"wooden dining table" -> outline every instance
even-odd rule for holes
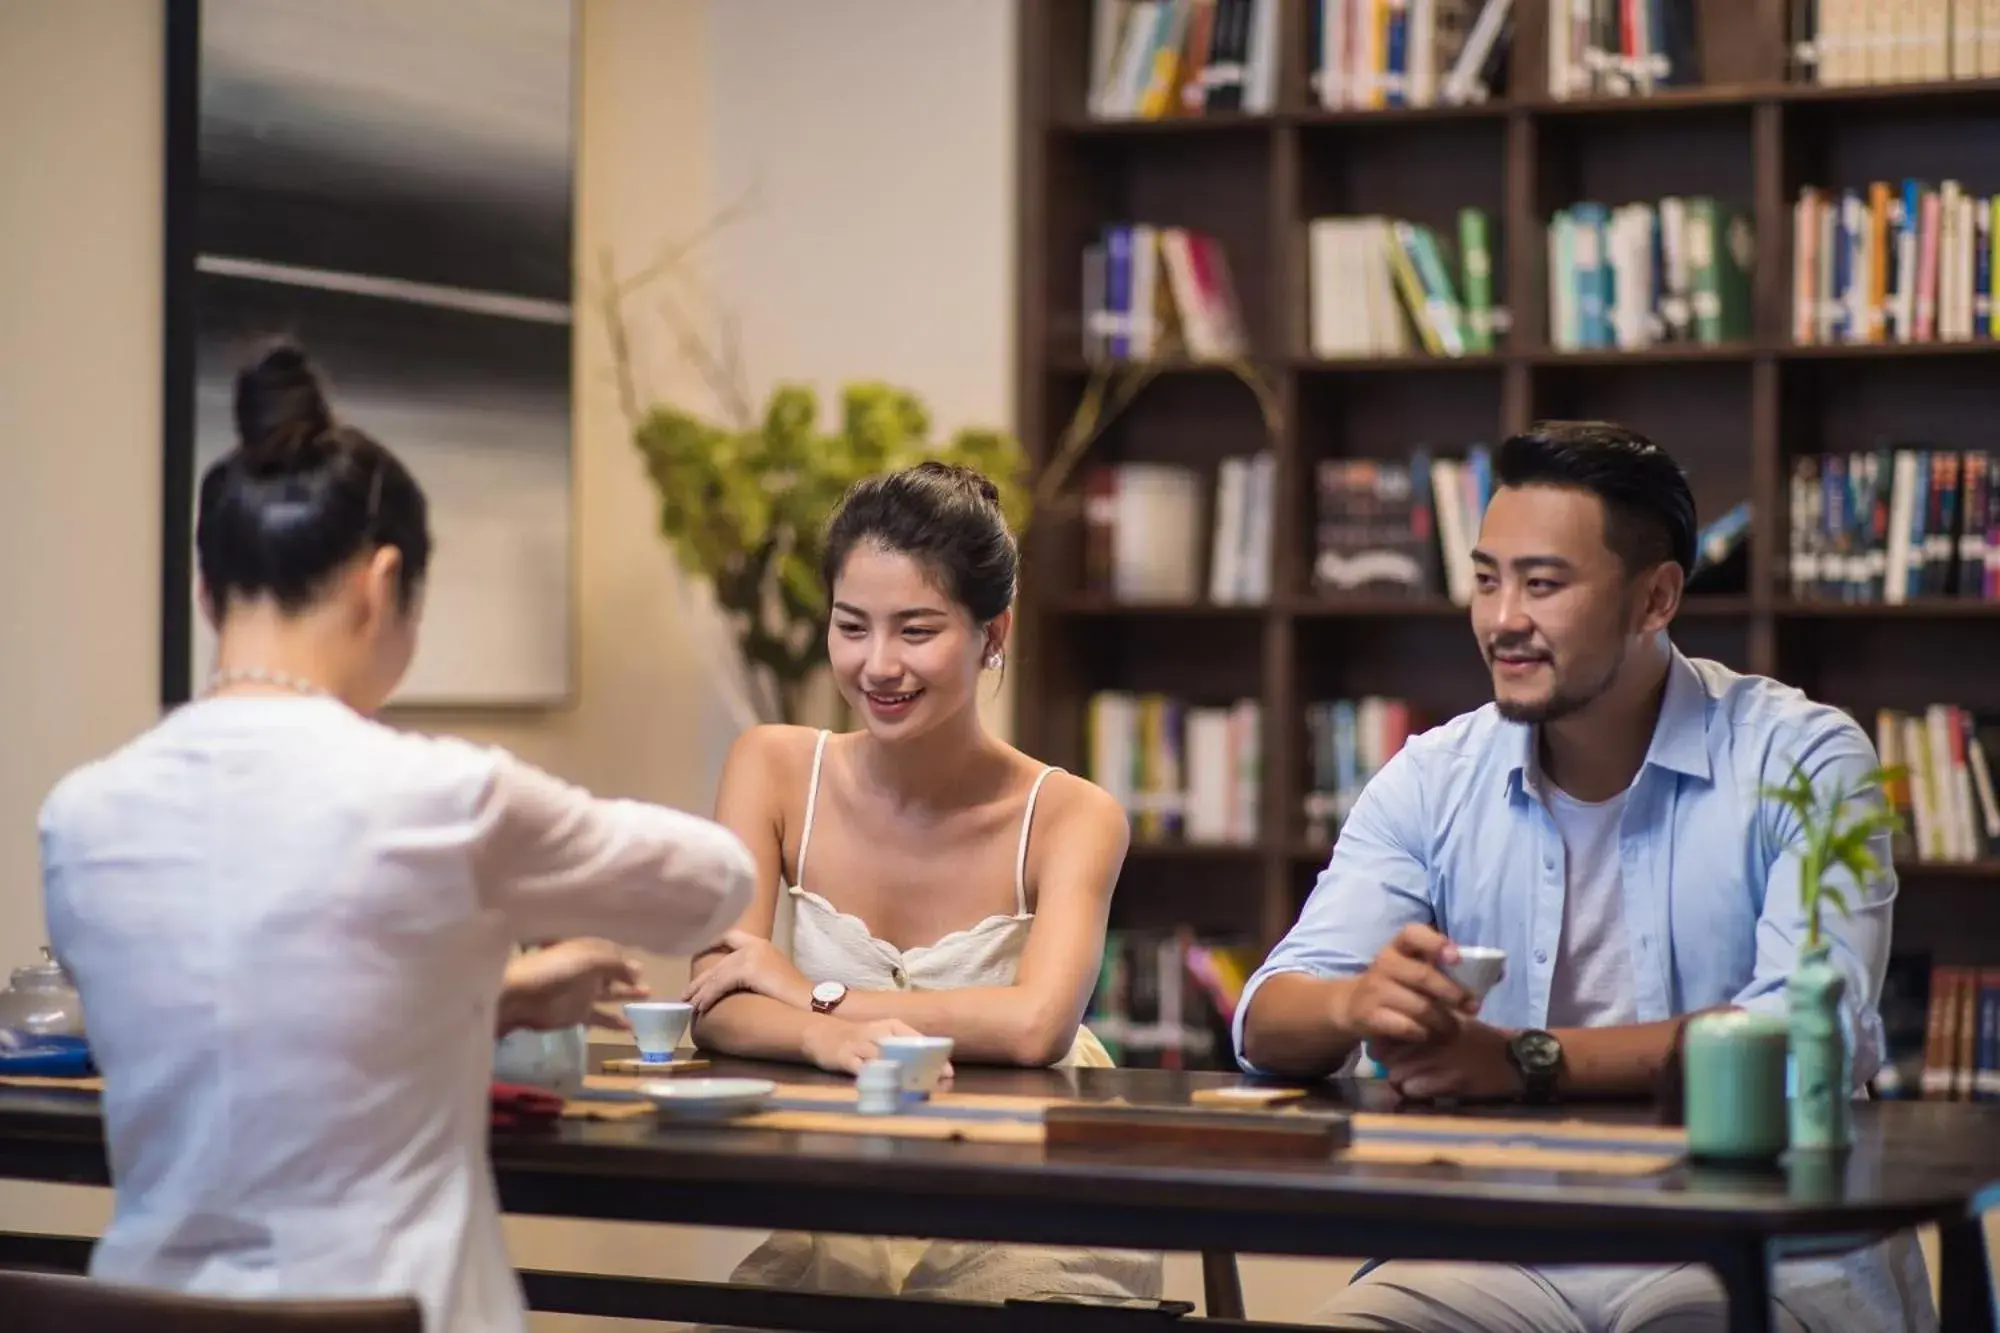
[[[581,1219],[1204,1253],[1436,1259],[1530,1263],[1700,1263],[1713,1267],[1729,1296],[1730,1329],[1754,1333],[1769,1329],[1772,1265],[1782,1258],[1842,1253],[1926,1223],[1939,1227],[1941,1326],[1953,1333],[1990,1333],[1996,1323],[1980,1217],[2000,1200],[2000,1107],[1962,1102],[1881,1102],[1856,1105],[1852,1150],[1747,1169],[1676,1158],[1657,1170],[1601,1172],[1536,1161],[1384,1160],[1379,1147],[1431,1122],[1440,1108],[1401,1106],[1380,1083],[1333,1082],[1313,1086],[1294,1107],[1344,1113],[1354,1122],[1355,1147],[1308,1158],[1258,1157],[1163,1144],[995,1142],[650,1119],[561,1120],[545,1128],[495,1133],[490,1147],[502,1207],[510,1213]],[[1243,1326],[1239,1318],[1195,1318],[1189,1305],[1165,1301],[1127,1310],[1041,1300],[989,1303],[775,1291],[729,1284],[528,1271],[521,1278],[533,1309],[801,1330],[1006,1329]],[[85,1091],[0,1086],[0,1179],[109,1184],[96,1096]],[[1001,1105],[1016,1100],[1184,1106],[1200,1092],[1245,1084],[1236,1075],[1145,1070],[997,1070],[961,1065],[950,1089]],[[1501,1143],[1580,1123],[1660,1136],[1652,1107],[1612,1104],[1456,1109],[1483,1117]],[[0,1264],[79,1267],[87,1239],[0,1236]],[[836,1096],[847,1081],[808,1070],[720,1059],[705,1074],[771,1078],[800,1095]],[[1210,1264],[1210,1310],[1234,1303]]]

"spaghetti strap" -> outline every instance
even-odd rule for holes
[[[1031,788],[1024,812],[1017,852],[1015,883],[1016,887],[1016,916],[1024,916],[1028,913],[1025,887],[1025,870],[1030,828],[1037,799],[1043,783],[1053,773],[1059,770],[1053,765],[1044,767]]]
[[[817,736],[803,823],[793,879],[793,887],[802,887],[805,881],[803,871],[815,812],[817,795],[825,747],[831,733],[826,729],[821,729]]]

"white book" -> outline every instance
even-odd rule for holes
[[[1906,603],[1911,560],[1910,534],[1917,479],[1917,459],[1914,451],[1900,448],[1894,454],[1887,536],[1883,598],[1887,604]]]
[[[1408,0],[1407,53],[1408,83],[1404,92],[1409,105],[1419,107],[1433,106],[1437,98],[1436,39],[1436,25],[1435,0]]]
[[[1350,0],[1307,0],[1318,7],[1321,16],[1320,29],[1320,47],[1317,53],[1318,71],[1312,91],[1317,104],[1324,109],[1340,109],[1344,104],[1346,86],[1345,41],[1347,30],[1345,9]]]
[[[1253,604],[1264,604],[1270,600],[1271,590],[1273,515],[1275,500],[1275,455],[1269,451],[1264,451],[1248,459],[1247,472],[1248,480],[1241,563],[1244,574],[1242,586],[1243,601]]]
[[[1448,596],[1453,603],[1463,606],[1470,605],[1472,590],[1470,553],[1473,537],[1465,500],[1465,469],[1461,461],[1437,458],[1432,465],[1432,493]]]
[[[1218,468],[1210,573],[1209,599],[1218,604],[1232,604],[1240,601],[1243,582],[1242,561],[1248,489],[1247,465],[1243,458],[1224,458]]]
[[[1121,601],[1193,601],[1200,595],[1199,554],[1200,478],[1192,469],[1169,464],[1127,463],[1119,465],[1113,534],[1112,581],[1114,596]]]
[[[1228,709],[1201,707],[1187,709],[1184,719],[1188,793],[1184,834],[1188,842],[1210,844],[1232,841],[1232,787],[1235,776],[1230,760],[1231,740],[1231,721]]]
[[[1275,105],[1278,65],[1279,0],[1252,0],[1248,56],[1245,69],[1242,108],[1248,114],[1267,114]]]

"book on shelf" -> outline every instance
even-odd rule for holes
[[[1926,1100],[2000,1100],[2000,968],[1943,965],[1933,967],[1919,1089]]]
[[[1312,574],[1314,591],[1323,597],[1447,597],[1457,605],[1469,605],[1472,591],[1471,551],[1493,486],[1490,450],[1484,443],[1468,446],[1463,459],[1436,456],[1421,446],[1406,460],[1321,460],[1316,469],[1318,518]]]
[[[1593,97],[1645,96],[1668,89],[1699,85],[1702,81],[1701,51],[1698,18],[1700,0],[1548,0],[1547,92],[1556,101]],[[1752,0],[1733,0],[1748,7]]]
[[[1794,205],[1792,338],[1800,344],[1962,341],[1994,338],[1993,289],[1996,233],[2000,233],[2000,195],[1975,195],[1953,178],[1933,185],[1908,177],[1899,184],[1876,180],[1863,189],[1802,188]]]
[[[1165,930],[1107,930],[1099,976],[1084,1021],[1119,1066],[1179,1070],[1234,1068],[1232,1025],[1246,982],[1262,959],[1253,946],[1228,937],[1210,937],[1183,926]]]
[[[2000,802],[1996,802],[1993,765],[1994,745],[2000,738],[2000,719],[1982,719],[1958,705],[1933,704],[1916,713],[1884,708],[1875,714],[1874,737],[1878,759],[1884,767],[1904,769],[1902,776],[1890,782],[1884,794],[1903,822],[1894,839],[1895,852],[1902,862],[1958,864],[1983,861],[2000,853]]]
[[[1330,847],[1364,786],[1421,728],[1408,701],[1375,696],[1312,702],[1306,708],[1308,790],[1303,800],[1304,836],[1310,845]]]
[[[1611,206],[1586,200],[1555,213],[1547,232],[1551,345],[1560,350],[1639,350],[1676,342],[1712,345],[1747,340],[1751,333],[1751,274],[1754,261],[1754,231],[1746,213],[1708,195]]]
[[[1324,598],[1371,597],[1433,598],[1445,592],[1445,543],[1441,543],[1434,486],[1443,485],[1447,504],[1484,506],[1479,477],[1490,476],[1485,445],[1474,445],[1468,454],[1470,465],[1457,468],[1458,478],[1474,477],[1470,488],[1461,480],[1453,500],[1453,465],[1448,459],[1433,463],[1427,450],[1418,449],[1407,460],[1321,460],[1316,468],[1317,528],[1311,585]],[[1454,515],[1454,531],[1464,531],[1468,525]]]
[[[1987,601],[2000,600],[2000,488],[1994,485],[1997,456],[1983,451],[1884,447],[1869,451],[1802,456],[1793,460],[1790,487],[1789,591],[1796,600],[1901,604],[1919,598],[1949,597]]]
[[[1217,465],[1207,543],[1201,541],[1207,485],[1200,470],[1182,465],[1139,462],[1095,465],[1084,472],[1084,576],[1087,590],[1123,603],[1186,603],[1206,599],[1220,605],[1261,605],[1270,599],[1275,457],[1269,450],[1252,455],[1224,457]],[[1202,556],[1208,557],[1204,581]]]
[[[1309,93],[1314,104],[1325,110],[1372,110],[1484,103],[1504,87],[1513,30],[1513,0],[1306,0]]]
[[[1993,0],[1792,0],[1789,22],[1794,66],[1802,80],[1828,86],[1927,82],[2000,76],[2000,4]]]
[[[1879,1007],[1886,1035],[1883,1062],[1870,1086],[1875,1096],[1886,1099],[2000,1101],[2000,968],[1934,962],[1926,951],[1897,950],[1890,954]]]
[[[1087,362],[1152,360],[1174,354],[1199,362],[1243,357],[1248,347],[1244,324],[1226,253],[1215,237],[1181,227],[1122,222],[1110,224],[1083,252],[1083,356]]]
[[[1423,354],[1452,357],[1490,353],[1504,317],[1493,305],[1493,231],[1485,210],[1469,207],[1458,210],[1456,247],[1423,224],[1380,216],[1326,216],[1308,223],[1310,349],[1314,356],[1326,359]]]
[[[1093,0],[1087,109],[1093,118],[1154,120],[1218,112],[1269,113],[1275,105],[1279,54],[1280,0]]]
[[[1086,716],[1088,778],[1119,801],[1130,817],[1134,844],[1254,845],[1258,841],[1262,759],[1261,702],[1252,698],[1217,705],[1195,704],[1159,693],[1102,689],[1089,697]]]

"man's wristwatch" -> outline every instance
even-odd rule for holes
[[[1520,1032],[1509,1040],[1507,1050],[1509,1060],[1522,1080],[1522,1099],[1529,1104],[1547,1104],[1555,1100],[1558,1075],[1563,1063],[1563,1053],[1560,1041],[1547,1031],[1532,1029]]]
[[[845,999],[848,993],[848,988],[844,983],[837,981],[824,981],[817,984],[811,992],[811,1008],[814,1013],[829,1014]]]

